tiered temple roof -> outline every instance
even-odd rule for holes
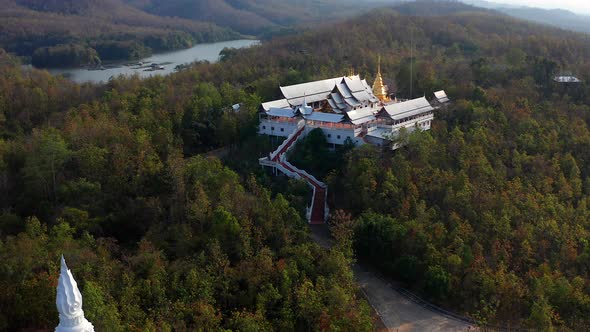
[[[328,101],[333,98],[334,103],[330,103],[330,105],[335,112],[345,112],[356,107],[361,107],[366,106],[372,103],[376,103],[379,101],[373,94],[371,89],[366,80],[361,80],[359,75],[351,77],[344,77],[342,81],[338,84],[336,86]]]
[[[373,88],[358,75],[334,78],[288,86],[280,87],[284,98],[262,104],[262,109],[265,114],[272,117],[294,118],[300,116],[306,120],[330,123],[348,123],[356,126],[363,125],[376,120],[381,117],[396,121],[409,118],[421,114],[430,112],[435,109],[425,97],[402,102],[391,100],[387,94],[387,88],[383,83],[380,68],[378,68],[378,74]],[[446,103],[450,100],[442,89],[436,92],[434,102],[442,104]]]
[[[262,104],[262,108],[267,112],[272,108],[294,108],[300,106],[305,102],[307,105],[319,102],[327,102],[336,113],[346,111],[351,108],[365,106],[372,103],[376,103],[380,100],[373,94],[372,89],[369,85],[366,80],[361,79],[359,75],[348,77],[340,77],[311,82],[288,86],[280,87],[282,93],[284,98],[278,100],[267,102]]]

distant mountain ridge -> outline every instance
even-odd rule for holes
[[[358,15],[377,7],[393,7],[401,15],[430,16],[450,15],[458,12],[470,13],[494,10],[518,18],[577,31],[590,32],[590,17],[582,16],[563,10],[546,10],[534,8],[508,7],[480,0],[449,1],[451,0],[405,2],[400,0],[235,0],[0,0],[0,47],[20,55],[31,56],[37,64],[50,66],[54,63],[66,65],[77,65],[110,60],[130,59],[144,56],[153,51],[162,51],[188,47],[196,43],[233,39],[248,35],[263,37],[290,32],[297,26],[313,27],[345,17]]]
[[[378,3],[371,1],[364,3],[352,0],[285,0],[281,1],[273,0],[126,0],[127,3],[155,15],[180,17],[193,20],[212,22],[221,26],[226,26],[243,33],[258,34],[267,29],[289,26],[312,21],[358,14],[360,9],[374,7]]]
[[[418,16],[431,16],[452,15],[465,12],[486,12],[486,9],[457,1],[445,0],[418,0],[394,4],[393,7],[399,14]]]
[[[523,6],[518,6],[481,0],[463,0],[465,3],[484,8],[493,9],[503,13],[514,17],[561,28],[579,32],[590,33],[590,15],[577,14],[571,11],[563,9],[546,9]]]

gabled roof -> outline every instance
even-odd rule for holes
[[[337,83],[342,80],[342,77],[328,79],[281,87],[280,88],[283,95],[291,105],[296,106],[301,105],[304,99],[307,103],[311,103],[327,99]]]
[[[557,76],[553,79],[557,82],[562,83],[580,83],[581,81],[581,80],[574,76]]]
[[[366,80],[367,79],[364,79],[361,81],[362,83],[365,87],[365,89],[371,90],[372,89],[371,87]]]
[[[328,103],[334,112],[338,113],[342,113],[342,112],[346,107],[346,105],[342,103],[343,104],[340,104],[336,103],[336,101],[332,99],[328,99]]]
[[[352,97],[348,98],[345,98],[344,100],[346,103],[347,104],[353,107],[361,106],[361,105],[356,98]]]
[[[366,123],[377,119],[374,115],[370,115],[372,116],[362,118],[355,120],[351,120],[351,121],[354,125],[358,125]]]
[[[365,107],[367,108],[363,108],[355,110],[350,111],[346,113],[348,117],[352,120],[355,120],[374,115],[375,110],[369,107]]]
[[[379,101],[373,94],[372,90],[366,81],[361,79],[359,75],[349,77],[340,77],[288,86],[280,87],[282,93],[285,99],[278,100],[261,104],[263,108],[267,113],[271,108],[296,108],[302,105],[328,100],[331,107],[336,111],[342,112],[353,107],[358,107]],[[307,109],[303,109],[300,113],[305,114],[309,113]]]
[[[319,112],[313,112],[312,114],[305,116],[305,119],[314,121],[318,121],[334,123],[338,123],[344,120],[344,115],[335,114]]]
[[[421,97],[423,98],[419,98],[403,102],[391,104],[387,105],[382,108],[393,120],[397,120],[427,112],[433,111],[434,109],[431,104],[427,101],[425,97]]]
[[[286,117],[290,118],[295,117],[296,113],[293,109],[289,108],[285,109],[286,108],[271,108],[267,113],[268,115],[273,116],[282,117]]]
[[[271,101],[264,103],[261,104],[261,105],[265,112],[267,112],[272,108],[290,108],[290,106],[287,100],[285,99],[281,99],[279,100]]]
[[[357,92],[361,91],[366,90],[366,89],[360,78],[361,77],[357,75],[355,76],[349,77],[345,77],[343,81],[350,90],[352,92]]]
[[[367,108],[362,108],[357,110],[353,110],[346,113],[351,122],[356,125],[365,123],[377,119],[374,115],[374,109],[369,107],[365,107]]]
[[[359,103],[376,102],[379,100],[373,93],[372,89],[365,80],[361,80],[359,75],[351,77],[344,77],[343,82],[346,87],[348,91]]]
[[[335,101],[332,99],[328,99],[328,103],[332,109],[337,109],[339,108]]]
[[[331,96],[334,101],[338,104],[343,104],[343,100],[341,95],[337,93],[332,93]]]
[[[369,93],[367,91],[363,90],[362,91],[354,92],[352,92],[353,96],[359,101],[364,102],[370,101],[373,99]]]
[[[445,91],[443,90],[439,90],[441,91],[434,92],[434,94],[437,100],[441,103],[449,102],[450,100],[447,95]]]
[[[340,83],[335,85],[339,94],[344,98],[351,98],[352,96],[350,89],[348,88],[346,84],[342,83]]]
[[[397,133],[385,128],[377,128],[373,130],[368,132],[367,135],[373,137],[378,138],[384,140],[390,140],[396,136],[397,136]]]

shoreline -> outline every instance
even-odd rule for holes
[[[107,60],[101,61],[100,65],[92,65],[88,64],[76,66],[50,67],[39,67],[32,64],[30,60],[30,56],[16,56],[20,59],[26,59],[29,61],[23,61],[22,66],[30,66],[33,68],[41,70],[77,70],[82,69],[95,70],[91,67],[101,66],[107,69],[119,67],[144,61],[153,57],[166,55],[184,51],[200,46],[211,45],[222,43],[242,41],[255,41],[259,44],[263,41],[255,36],[243,36],[239,39],[231,39],[212,42],[196,43],[186,48],[182,48],[152,52],[150,55],[141,58],[129,59]]]
[[[197,44],[190,48],[167,52],[151,54],[151,56],[135,60],[114,61],[97,66],[60,67],[39,68],[30,64],[22,66],[47,71],[53,75],[61,75],[78,83],[86,83],[88,82],[101,84],[107,82],[113,77],[138,75],[143,78],[159,75],[168,75],[176,72],[178,68],[195,62],[206,61],[213,63],[219,61],[219,57],[222,50],[226,48],[233,48],[237,49],[246,48],[258,45],[262,42],[256,39],[240,39],[236,40],[226,41],[211,43],[205,43]]]

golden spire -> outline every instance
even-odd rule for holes
[[[377,75],[375,81],[373,85],[373,92],[376,97],[380,100],[383,101],[388,101],[389,99],[388,95],[387,86],[384,85],[381,73],[380,61],[380,57],[379,55],[378,62],[378,68]]]

